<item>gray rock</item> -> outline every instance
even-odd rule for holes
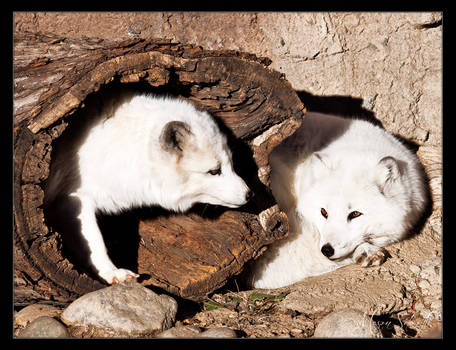
[[[63,311],[61,318],[64,323],[71,326],[101,329],[106,329],[106,336],[149,336],[170,328],[174,323],[178,305],[174,299],[166,295],[158,295],[150,290],[135,282],[128,283],[118,284],[89,293],[74,301]]]
[[[17,338],[66,338],[70,337],[70,336],[65,326],[55,319],[51,317],[47,316],[41,316],[30,322],[19,334]]]
[[[32,304],[25,307],[18,312],[14,316],[14,322],[16,326],[20,327],[24,327],[32,321],[41,316],[59,317],[61,313],[61,310],[55,307],[50,305],[42,304],[36,303],[38,304]]]
[[[381,338],[382,336],[380,331],[376,324],[372,321],[371,317],[358,310],[350,309],[345,309],[328,314],[322,319],[317,326],[314,333],[314,337],[319,338]]]
[[[215,328],[211,328],[199,334],[199,337],[206,338],[237,338],[235,331],[229,328],[225,327],[217,327]]]
[[[158,335],[157,338],[191,338],[198,337],[200,333],[200,329],[198,327],[194,326],[177,326],[166,330]]]
[[[237,338],[236,332],[229,328],[225,327],[219,327],[207,329],[206,331],[201,332],[199,328],[195,326],[176,326],[165,331],[159,334],[156,338]]]

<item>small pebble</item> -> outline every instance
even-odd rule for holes
[[[289,332],[291,336],[296,337],[302,334],[303,332],[303,330],[295,328],[293,330],[292,328]]]
[[[410,265],[409,268],[415,275],[418,275],[419,274],[421,270],[419,266],[414,265]]]
[[[427,290],[431,288],[431,287],[430,283],[426,280],[422,280],[418,282],[418,286],[422,289]]]

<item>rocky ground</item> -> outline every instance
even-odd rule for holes
[[[408,265],[415,279],[410,281],[410,291],[394,280],[394,273],[386,273],[392,277],[386,284],[380,284],[374,276],[385,273],[386,268],[372,268],[368,271],[356,266],[348,267],[329,274],[304,281],[291,286],[275,290],[230,291],[226,288],[210,296],[204,303],[198,304],[188,301],[178,300],[164,294],[159,295],[135,282],[113,286],[88,294],[62,308],[38,303],[25,307],[14,314],[14,337],[53,337],[96,338],[100,337],[177,338],[211,337],[220,338],[269,338],[273,337],[296,338],[321,337],[379,337],[394,338],[441,337],[442,333],[440,295],[431,295],[424,291],[432,283],[440,283],[439,258],[420,265]],[[417,281],[416,287],[428,298],[414,299],[417,292],[412,286]],[[343,281],[344,287],[337,281]]]
[[[442,336],[441,252],[438,248],[441,234],[434,231],[429,219],[423,231],[410,239],[388,247],[391,256],[382,266],[365,268],[355,265],[348,266],[327,274],[310,278],[290,286],[272,290],[239,290],[236,278],[228,285],[210,296],[205,302],[198,304],[167,295],[159,295],[162,291],[152,291],[134,282],[123,285],[116,285],[84,295],[71,304],[60,307],[38,304],[31,305],[16,311],[14,321],[14,337],[58,336],[70,337],[213,337],[262,338],[277,337],[298,338],[334,336],[388,337],[411,338]],[[353,309],[359,313],[353,321]],[[329,323],[325,330],[319,330],[325,323]],[[359,329],[358,333],[349,333]]]
[[[365,268],[353,265],[276,290],[239,290],[234,282],[213,294],[205,303],[197,304],[167,296],[160,297],[138,285],[128,286],[130,293],[118,287],[114,297],[104,290],[104,299],[89,304],[103,306],[91,311],[79,305],[79,313],[68,315],[74,305],[50,306],[38,304],[15,310],[14,335],[25,337],[45,336],[102,337],[123,336],[154,337],[158,336],[209,337],[305,337],[346,334],[359,328],[358,335],[409,338],[442,336],[442,154],[442,13],[253,13],[169,12],[133,13],[25,13],[14,13],[14,31],[48,32],[71,37],[97,37],[122,40],[133,36],[166,38],[174,41],[199,45],[207,49],[229,49],[245,51],[272,59],[271,68],[283,72],[309,110],[361,115],[378,120],[386,129],[411,143],[426,168],[433,197],[433,206],[423,227],[411,238],[387,248],[391,256],[382,266]],[[109,315],[100,316],[100,310],[106,311],[109,303]],[[144,300],[149,300],[147,309],[139,305]],[[132,328],[120,328],[127,324]]]

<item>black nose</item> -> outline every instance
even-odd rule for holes
[[[246,193],[246,201],[248,201],[254,196],[254,192],[250,190]]]
[[[334,250],[332,246],[328,243],[324,245],[323,246],[321,249],[322,254],[327,257],[329,258],[330,257],[334,254]]]

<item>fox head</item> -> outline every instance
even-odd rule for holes
[[[253,194],[242,178],[234,172],[231,152],[228,146],[226,138],[219,130],[216,124],[209,116],[205,114],[204,123],[200,120],[194,121],[190,117],[187,121],[179,120],[174,120],[165,124],[160,134],[159,141],[162,152],[164,172],[161,177],[162,187],[175,195],[169,197],[175,199],[168,204],[168,209],[184,211],[196,203],[205,203],[233,208],[245,205]],[[194,113],[207,114],[200,110]]]
[[[379,159],[371,159],[362,156],[337,160],[331,159],[323,153],[314,153],[310,157],[306,167],[302,166],[298,167],[295,176],[295,191],[298,199],[297,208],[298,215],[310,221],[319,233],[319,248],[328,259],[337,261],[350,257],[356,248],[362,243],[367,242],[380,247],[387,245],[402,239],[408,228],[407,215],[410,209],[407,193],[408,189],[402,178],[406,168],[406,163],[392,157],[383,157]]]

